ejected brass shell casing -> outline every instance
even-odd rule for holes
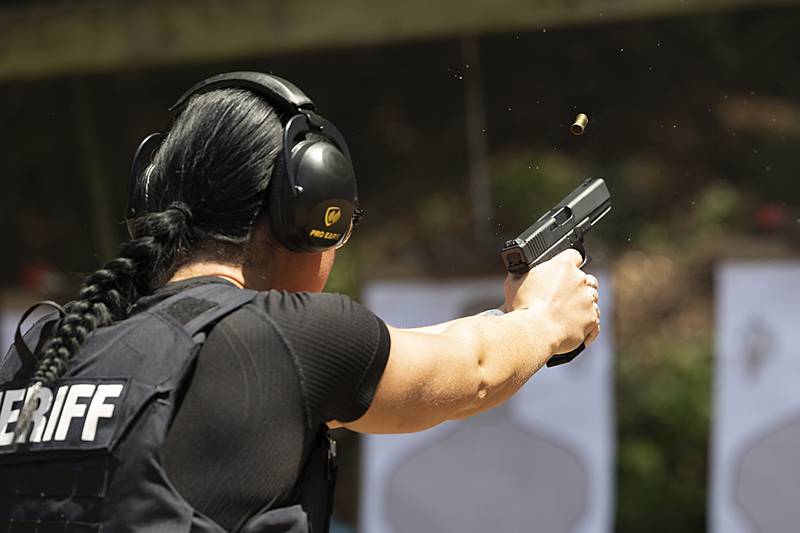
[[[571,133],[577,136],[583,134],[585,129],[588,124],[588,116],[583,113],[579,113],[576,118],[570,129]]]

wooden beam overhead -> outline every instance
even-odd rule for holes
[[[94,1],[58,2],[0,8],[0,80],[42,78],[71,74],[221,60],[298,51],[362,46],[416,40],[514,31],[573,24],[589,24],[753,6],[800,4],[800,0],[422,0],[385,1],[373,0],[193,0]]]

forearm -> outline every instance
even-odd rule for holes
[[[344,424],[351,430],[370,433],[397,433],[419,431],[448,420],[461,418],[484,411],[506,400],[528,380],[547,360],[554,350],[557,328],[552,327],[545,314],[530,310],[520,310],[501,316],[473,316],[449,322],[439,334],[389,327],[391,342],[390,356],[370,408],[359,420]]]
[[[472,352],[471,358],[476,361],[479,385],[472,401],[468,401],[452,418],[464,418],[499,405],[508,399],[538,371],[553,354],[557,345],[553,327],[549,324],[544,313],[529,309],[522,309],[500,316],[475,316],[450,322],[441,334],[453,339],[453,345]]]
[[[457,324],[464,324],[468,323],[474,319],[480,317],[480,315],[464,317],[441,323],[425,326],[413,328],[405,328],[409,331],[412,331],[416,333],[435,334],[440,334],[445,332],[450,327]]]

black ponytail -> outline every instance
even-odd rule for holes
[[[122,245],[119,256],[88,276],[76,299],[66,306],[66,312],[53,337],[46,342],[33,377],[34,384],[29,392],[14,433],[14,440],[23,438],[29,428],[40,390],[62,377],[88,336],[97,329],[126,318],[136,301],[165,283],[180,265],[203,258],[203,254],[232,257],[242,254],[254,223],[259,216],[276,157],[281,148],[282,130],[277,113],[262,99],[246,91],[228,89],[195,96],[178,118],[155,156],[149,173],[151,196],[147,214],[130,221],[132,240]]]

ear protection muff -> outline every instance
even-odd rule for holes
[[[129,182],[129,197],[126,218],[129,234],[133,236],[130,221],[148,211],[147,207],[151,196],[150,183],[153,168],[151,162],[154,154],[164,139],[164,133],[153,133],[146,137],[137,148],[131,170]]]
[[[181,96],[170,110],[175,118],[181,113],[192,96],[219,89],[236,88],[249,90],[264,98],[279,111],[284,127],[283,150],[276,159],[263,204],[267,210],[273,236],[286,248],[299,252],[322,251],[346,242],[361,212],[357,206],[357,191],[355,175],[349,150],[343,136],[333,124],[316,114],[313,102],[295,85],[276,76],[254,72],[235,72],[214,76],[198,83]],[[153,194],[149,187],[152,158],[163,140],[164,134],[149,135],[140,145],[133,162],[129,191],[128,218],[134,218],[154,209]]]

